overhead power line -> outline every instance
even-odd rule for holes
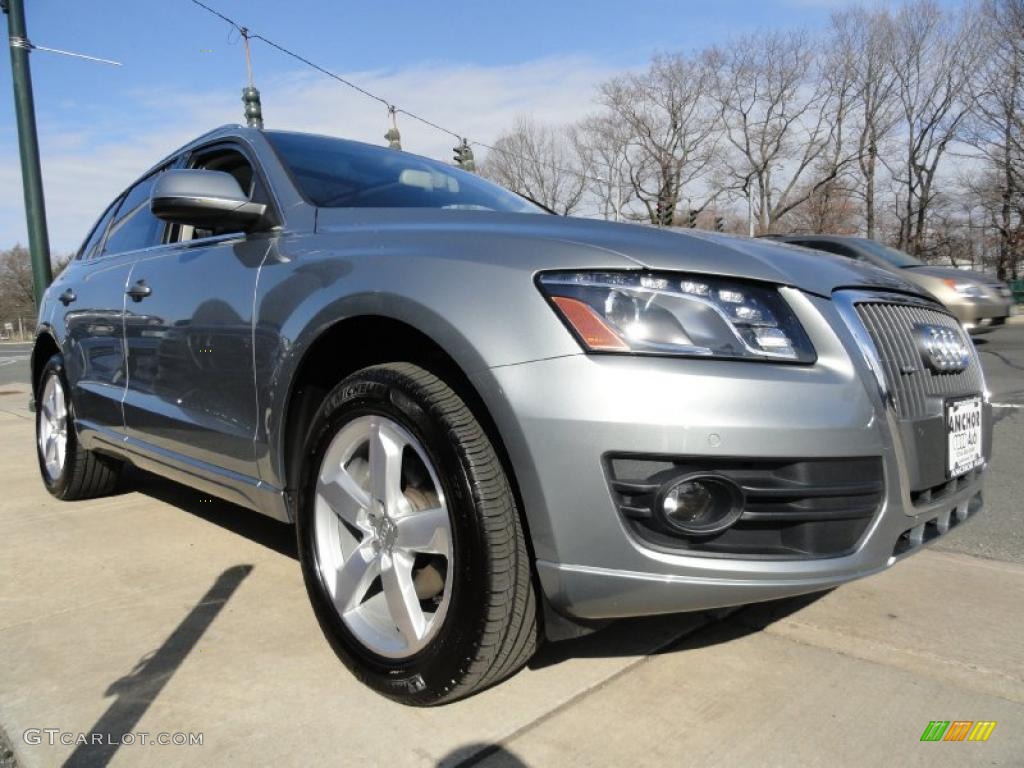
[[[500,154],[538,165],[594,182],[621,186],[620,182],[611,179],[591,175],[574,169],[564,168],[554,164],[536,160],[484,142],[470,139],[463,133],[450,129],[409,110],[399,106],[390,100],[367,89],[272,40],[252,30],[199,0],[191,0],[191,2],[222,20],[234,28],[246,42],[247,71],[249,76],[249,87],[252,87],[251,63],[248,48],[248,40],[258,40],[349,88],[385,106],[392,120],[391,126],[397,133],[397,128],[394,123],[394,116],[400,114],[440,132],[447,134],[460,142],[460,147],[475,145]],[[456,156],[460,155],[456,147]]]

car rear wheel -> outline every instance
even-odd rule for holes
[[[314,417],[306,446],[298,514],[298,541],[305,582],[318,620],[337,654],[363,683],[396,700],[413,705],[434,705],[459,699],[510,675],[528,661],[537,643],[536,605],[524,534],[509,482],[490,440],[463,401],[440,379],[416,365],[397,363],[366,368],[346,378],[327,397]]]
[[[37,384],[36,412],[37,455],[43,481],[50,493],[63,500],[77,500],[106,495],[113,492],[116,487],[122,466],[120,461],[85,449],[79,444],[75,428],[73,407],[69,396],[61,355],[54,355],[45,364]]]

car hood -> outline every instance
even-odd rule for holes
[[[836,288],[850,287],[887,289],[920,294],[922,289],[889,271],[843,257],[768,240],[752,239],[694,230],[671,230],[642,225],[547,215],[427,209],[317,209],[317,233],[372,233],[374,240],[384,246],[388,234],[404,239],[412,236],[425,249],[436,252],[454,248],[461,258],[490,258],[496,251],[522,253],[523,268],[550,269],[578,267],[578,249],[589,249],[594,269],[642,267],[650,269],[730,276],[792,286],[827,297]],[[564,245],[579,246],[572,264],[563,262]],[[544,242],[562,245],[544,251]]]
[[[959,269],[954,267],[933,266],[932,265],[907,268],[901,271],[906,273],[911,279],[916,275],[926,276],[941,279],[953,279],[961,282],[974,283],[986,285],[997,285],[1001,283],[997,277],[976,271]]]

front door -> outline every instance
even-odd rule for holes
[[[128,438],[144,447],[170,453],[172,458],[195,464],[208,473],[229,472],[250,479],[258,477],[253,453],[258,411],[253,371],[252,304],[259,268],[273,241],[273,235],[204,231],[182,226],[172,226],[165,246],[136,261],[129,281],[136,294],[126,301],[125,326],[128,351],[129,383],[124,402]],[[197,158],[189,165],[233,172],[253,198],[254,173],[239,150],[220,150]]]

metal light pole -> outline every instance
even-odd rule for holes
[[[0,0],[4,12],[8,20],[12,73],[28,234],[33,273],[33,283],[35,302],[39,306],[45,289],[52,281],[52,276],[38,144],[29,60],[30,44],[27,37],[23,4],[23,0]]]
[[[621,221],[622,215],[622,206],[623,202],[622,197],[622,169],[621,164],[616,168],[614,168],[616,176],[615,181],[616,196],[615,215],[615,221],[617,222]]]
[[[752,239],[755,235],[755,231],[753,213],[752,193],[748,186],[746,190],[748,213],[747,212],[748,224],[748,236]]]

